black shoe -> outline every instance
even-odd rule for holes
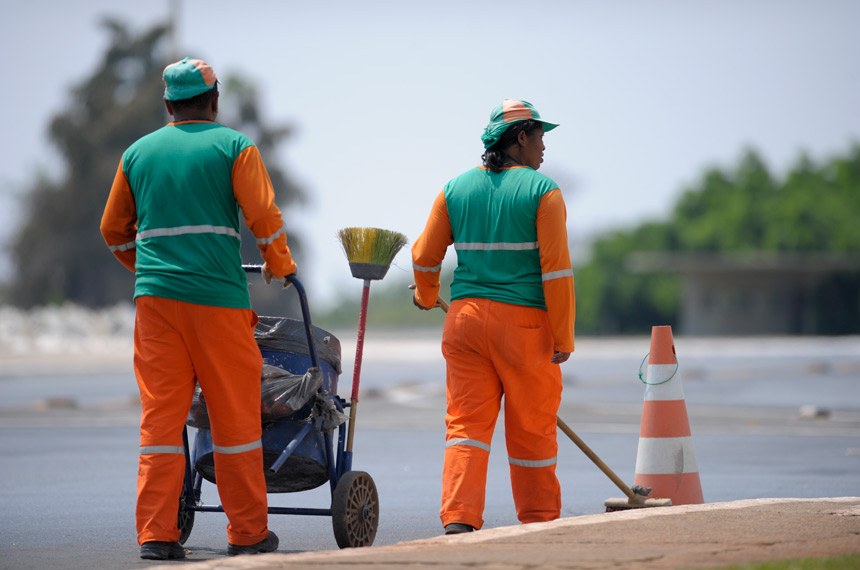
[[[242,546],[228,543],[227,554],[231,556],[246,554],[253,554],[273,552],[278,548],[279,540],[276,534],[269,530],[268,536],[263,540],[255,544]]]
[[[142,544],[140,548],[140,558],[152,560],[184,559],[186,554],[184,548],[177,542],[148,541]]]
[[[458,534],[472,532],[476,530],[473,526],[467,524],[461,523],[451,523],[444,526],[445,535]]]

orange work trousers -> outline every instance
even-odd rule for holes
[[[178,540],[180,534],[177,522],[179,501],[184,477],[185,461],[182,434],[197,381],[204,392],[211,426],[217,487],[222,505],[229,522],[227,529],[228,543],[248,546],[266,538],[268,510],[261,441],[260,400],[262,357],[252,335],[257,316],[251,310],[205,306],[152,296],[141,296],[136,299],[136,317],[134,337],[134,365],[142,406],[136,516],[138,542]]]
[[[445,322],[441,348],[447,364],[446,446],[443,469],[441,519],[443,526],[457,521],[481,529],[485,503],[486,479],[491,442],[503,395],[504,400],[505,433],[513,496],[518,518],[523,523],[553,520],[560,516],[561,492],[555,471],[557,456],[556,418],[561,399],[562,385],[560,367],[550,362],[553,351],[553,341],[546,312],[540,309],[475,298],[452,301]]]

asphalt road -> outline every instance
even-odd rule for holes
[[[134,533],[134,513],[138,409],[133,402],[134,382],[128,373],[115,369],[100,373],[98,363],[89,371],[73,367],[63,371],[5,366],[0,368],[0,568],[134,568],[152,565],[139,559]],[[856,496],[860,487],[860,359],[855,348],[846,345],[834,356],[819,346],[804,353],[790,346],[764,358],[729,353],[716,361],[692,355],[686,362],[685,390],[705,502],[774,497],[823,497]],[[353,468],[369,472],[379,488],[381,516],[376,545],[439,535],[438,506],[443,439],[442,420],[444,402],[437,362],[424,361],[404,368],[404,363],[367,359],[368,379],[359,412]],[[624,480],[631,482],[636,458],[642,392],[634,374],[641,355],[626,360],[587,358],[566,370],[566,397],[560,414]],[[604,499],[622,494],[561,434],[558,474],[563,490],[563,517],[602,513]],[[270,526],[281,538],[281,553],[337,549],[329,517],[271,515]],[[485,518],[487,528],[517,524],[510,493],[502,430],[498,428],[491,460]],[[226,517],[220,513],[199,513],[187,544],[190,561],[224,557]],[[328,486],[311,492],[269,495],[271,505],[328,507]],[[202,497],[207,504],[219,503],[215,486],[205,483]]]
[[[3,475],[0,484],[0,569],[39,568],[146,567],[149,563],[138,559],[134,533],[134,503],[137,450],[136,414],[132,411],[52,410],[17,419],[10,413],[0,415],[0,455]],[[853,496],[860,490],[860,416],[835,430],[830,422],[773,420],[762,430],[761,420],[739,420],[735,413],[722,429],[714,416],[694,430],[694,442],[706,502],[751,498]],[[354,469],[367,471],[374,478],[380,493],[381,517],[376,544],[386,544],[438,535],[440,528],[437,516],[443,435],[441,428],[422,425],[438,414],[380,401],[365,401],[361,410],[368,420],[357,429]],[[563,486],[563,516],[601,513],[604,499],[622,495],[570,442],[561,441],[558,474]],[[630,482],[638,441],[635,422],[616,420],[607,425],[589,411],[565,408],[570,424],[622,478]],[[330,518],[271,515],[270,527],[281,536],[281,552],[336,549]],[[485,524],[494,527],[517,524],[510,495],[504,453],[492,453]],[[199,513],[187,544],[193,561],[225,556],[225,516],[220,513]],[[328,487],[302,493],[269,495],[272,505],[328,507]],[[206,483],[202,494],[205,502],[219,504],[216,488]],[[494,448],[503,449],[501,434],[497,434]]]

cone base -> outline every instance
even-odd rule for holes
[[[671,499],[673,505],[696,504],[703,504],[704,502],[700,480],[698,471],[689,473],[671,474],[635,474],[634,485],[652,488],[651,496]]]

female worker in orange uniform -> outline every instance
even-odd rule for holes
[[[514,500],[519,520],[524,523],[553,520],[560,516],[561,494],[555,470],[557,452],[556,419],[562,392],[560,364],[566,361],[574,349],[575,298],[566,227],[566,210],[561,191],[553,180],[537,172],[543,159],[543,135],[558,125],[542,120],[536,109],[528,101],[506,100],[493,111],[482,138],[485,149],[483,164],[449,181],[434,202],[427,224],[412,250],[416,287],[413,302],[424,311],[438,306],[441,264],[449,245],[453,244],[458,256],[451,289],[451,303],[444,326],[442,348],[447,367],[446,446],[443,471],[441,519],[446,534],[468,532],[482,528],[488,460],[493,431],[504,395],[506,444]]]

